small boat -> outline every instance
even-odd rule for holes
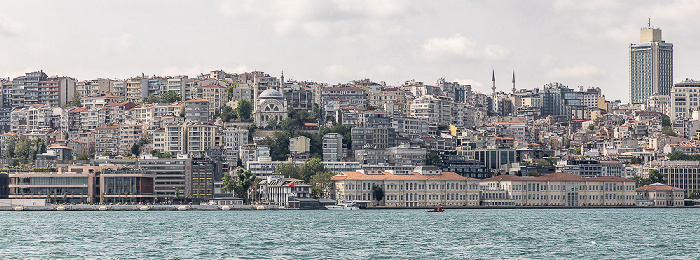
[[[336,205],[330,205],[324,206],[329,210],[359,210],[359,207],[354,203],[339,203]]]
[[[443,206],[440,206],[432,210],[428,210],[424,212],[444,212],[444,210]]]

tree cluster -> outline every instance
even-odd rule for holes
[[[171,90],[159,95],[152,94],[144,98],[143,99],[143,103],[172,103],[177,101],[181,101],[182,97],[176,92]]]
[[[236,114],[239,119],[243,121],[250,121],[253,110],[253,106],[252,102],[248,99],[243,99],[239,100],[237,103],[236,109]]]
[[[169,152],[162,152],[159,150],[153,150],[149,153],[153,156],[159,158],[171,158],[172,156],[173,155]]]
[[[147,143],[148,143],[148,140],[144,139],[142,139],[133,144],[131,148],[131,154],[137,157],[141,154],[141,147]]]
[[[285,176],[285,177],[303,180],[311,185],[313,194],[316,197],[332,198],[334,194],[334,187],[330,177],[336,175],[332,172],[327,170],[321,160],[317,158],[314,158],[305,162],[299,166],[296,166],[294,162],[283,163],[275,167],[274,174]]]
[[[668,159],[672,161],[680,160],[689,161],[700,161],[700,154],[686,154],[680,151],[675,151],[667,155]]]
[[[64,107],[82,107],[81,98],[79,94],[80,93],[75,93],[75,94],[71,100],[71,101],[67,103]]]
[[[224,106],[219,114],[219,116],[223,122],[229,122],[229,121],[237,119],[238,117],[237,111],[232,108],[233,107],[228,106]]]
[[[633,178],[636,182],[636,187],[640,187],[656,183],[660,183],[664,184],[665,182],[663,174],[659,172],[659,171],[655,169],[651,169],[647,178],[642,178],[639,176],[634,176]]]
[[[252,174],[250,170],[245,170],[241,168],[238,168],[235,174],[236,174],[235,179],[231,176],[231,173],[224,173],[222,180],[222,190],[225,192],[229,192],[233,191],[236,197],[243,198],[245,202],[250,201],[249,195],[249,191],[253,186],[257,184],[258,180],[256,176]]]
[[[662,131],[661,133],[668,136],[677,136],[677,134],[673,129],[671,126],[664,126],[662,127]]]
[[[319,133],[313,134],[304,131],[300,131],[300,128],[304,123],[317,122],[317,106],[314,106],[314,112],[309,112],[292,109],[288,110],[288,117],[281,121],[279,124],[280,131],[276,131],[273,135],[265,138],[260,144],[269,146],[273,160],[286,160],[289,155],[289,138],[301,136],[304,136],[310,139],[310,152],[312,157],[317,158],[322,158],[322,136],[328,133],[338,133],[343,135],[343,144],[348,148],[351,144],[351,126],[335,125],[331,127],[320,127]]]
[[[33,164],[36,159],[37,154],[46,153],[47,144],[45,140],[40,138],[31,138],[24,136],[12,136],[3,142],[3,149],[4,153],[2,154],[3,158],[10,158],[15,160],[15,163],[24,164]]]

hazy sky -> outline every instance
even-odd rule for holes
[[[511,72],[515,70],[518,88],[535,88],[554,81],[570,86],[599,86],[608,98],[628,100],[628,48],[630,43],[639,41],[639,30],[651,15],[651,25],[663,29],[663,39],[674,44],[674,81],[697,77],[700,43],[700,1],[375,1],[279,1],[1,1],[0,6],[0,77],[14,77],[33,70],[43,69],[47,74],[71,76],[81,80],[101,77],[124,78],[140,75],[195,75],[217,69],[233,72],[260,70],[278,76],[283,69],[286,78],[334,83],[364,78],[396,85],[412,78],[433,85],[439,77],[472,85],[475,89],[490,92],[491,69],[495,69],[498,89],[508,91],[511,87]]]

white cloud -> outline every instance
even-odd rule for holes
[[[325,67],[324,66],[323,72],[324,76],[328,79],[335,79],[339,81],[344,80],[349,78],[350,74],[349,70],[343,66],[339,65],[330,65]]]
[[[132,34],[128,33],[123,33],[119,35],[106,36],[101,39],[101,47],[104,52],[123,52],[129,50],[135,43],[135,38]]]
[[[548,66],[552,64],[555,60],[555,57],[551,54],[548,53],[544,54],[540,60],[540,65],[543,66]]]
[[[401,17],[409,18],[411,14],[416,11],[405,1],[348,1],[344,0],[328,1],[310,1],[306,0],[296,1],[276,0],[278,1],[246,1],[233,3],[226,1],[219,3],[219,12],[224,16],[229,17],[244,16],[262,23],[268,23],[277,36],[292,36],[298,34],[302,34],[316,38],[331,37],[340,40],[356,39],[360,37],[368,38],[367,35],[377,36],[383,34],[408,31],[395,22],[394,18]]]
[[[472,87],[472,91],[477,91],[483,93],[489,93],[492,91],[486,86],[481,86],[483,85],[479,82],[475,80],[471,79],[460,79],[458,78],[451,81],[456,82],[460,83],[458,84],[467,85],[471,85]]]
[[[128,33],[123,33],[120,37],[120,44],[122,48],[127,49],[131,47],[134,43],[134,37],[132,34]]]
[[[558,0],[553,2],[553,8],[556,10],[582,10],[580,9],[589,10],[614,9],[619,7],[622,5],[618,1],[600,0],[589,0],[585,1],[569,0]]]
[[[583,79],[598,78],[602,76],[603,72],[597,67],[593,65],[582,63],[571,66],[556,68],[549,70],[547,74],[549,78],[556,81],[564,79],[575,79],[579,80]]]
[[[492,44],[481,46],[475,42],[460,34],[456,34],[451,37],[443,38],[432,38],[427,40],[421,47],[420,56],[427,60],[434,61],[457,60],[503,60],[510,54],[510,50],[504,47],[498,45]]]
[[[6,16],[2,15],[0,15],[0,34],[10,35],[11,36],[15,36],[20,34],[24,32],[25,28],[23,24]]]

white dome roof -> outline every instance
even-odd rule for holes
[[[282,99],[283,97],[283,96],[279,91],[272,89],[268,89],[264,91],[259,95],[259,98],[264,99],[272,98],[275,99]]]

